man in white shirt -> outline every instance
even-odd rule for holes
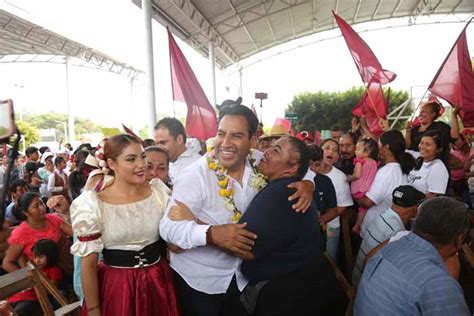
[[[155,132],[154,136],[156,144],[168,152],[170,160],[169,169],[169,176],[173,184],[176,180],[176,177],[188,166],[200,158],[201,156],[190,149],[186,148],[186,135],[184,127],[180,121],[175,118],[167,117],[160,120],[155,126]]]
[[[262,156],[260,152],[254,151],[250,152],[251,144],[257,129],[258,120],[251,110],[244,106],[238,105],[221,110],[218,132],[215,141],[215,158],[225,170],[233,185],[232,202],[222,196],[216,172],[211,167],[212,158],[208,154],[184,170],[176,180],[171,201],[160,224],[160,234],[164,240],[186,250],[179,253],[170,253],[170,266],[176,271],[178,291],[183,315],[201,316],[215,316],[232,313],[232,308],[239,308],[241,304],[235,304],[235,300],[248,282],[240,271],[241,259],[231,253],[245,253],[251,250],[257,236],[244,228],[247,224],[236,224],[235,212],[229,209],[229,204],[243,213],[259,190],[256,167]],[[194,221],[171,221],[167,214],[176,201],[184,203],[202,223],[209,223],[201,225]],[[296,191],[295,196],[305,192],[295,205],[296,209],[307,209],[310,203],[314,184],[303,181],[296,184],[304,189]]]
[[[406,230],[410,220],[416,216],[418,204],[425,198],[424,194],[411,186],[407,185],[403,185],[396,188],[392,194],[392,206],[376,218],[369,226],[361,244],[357,257],[352,276],[352,284],[357,287],[361,277],[366,257],[369,252],[383,242],[397,234],[398,232]]]

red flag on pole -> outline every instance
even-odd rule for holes
[[[356,65],[362,78],[363,82],[367,83],[376,82],[381,84],[385,84],[391,82],[396,78],[396,74],[390,71],[383,69],[380,63],[368,45],[364,41],[352,28],[349,24],[348,24],[333,11],[333,14],[340,29]]]
[[[381,135],[383,131],[379,123],[379,119],[386,119],[386,115],[388,106],[387,99],[384,97],[383,92],[382,85],[378,83],[371,83],[367,88],[364,94],[358,104],[353,108],[352,113],[355,116],[359,117],[363,117],[366,119],[367,125],[370,131],[377,135]]]
[[[169,46],[171,69],[171,76],[173,95],[173,100],[178,101],[185,102],[188,109],[185,128],[187,135],[197,138],[201,140],[205,140],[216,135],[217,131],[217,118],[214,110],[207,98],[195,75],[182,52],[168,29]]]
[[[453,107],[460,108],[460,114],[465,127],[474,127],[474,75],[467,43],[466,33],[466,29],[470,22],[469,21],[459,36],[451,50],[433,79],[428,89],[431,93],[448,101]]]

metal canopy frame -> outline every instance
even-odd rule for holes
[[[18,17],[4,10],[0,10],[0,63],[23,62],[42,62],[65,63],[67,57],[74,57],[75,63],[81,66],[91,67],[131,77],[136,76],[137,70],[126,64],[117,61],[112,58],[93,49],[59,35]]]
[[[224,68],[262,51],[280,44],[318,32],[332,29],[336,27],[331,11],[335,11],[350,24],[400,17],[410,17],[413,23],[416,23],[416,18],[423,15],[465,13],[471,15],[474,11],[474,1],[470,0],[380,0],[376,1],[360,0],[152,0],[153,17],[164,25],[169,27],[179,37],[205,56],[209,56],[208,45],[210,41],[215,43],[215,56],[218,64]],[[140,5],[140,0],[132,0],[135,4]]]

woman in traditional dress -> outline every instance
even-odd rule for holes
[[[165,259],[160,257],[159,234],[159,224],[169,197],[169,191],[160,179],[155,179],[149,183],[145,179],[145,155],[140,139],[124,134],[114,136],[105,141],[98,150],[96,154],[97,169],[90,174],[85,190],[72,204],[71,213],[73,228],[79,240],[70,248],[73,254],[82,258],[81,269],[81,277],[85,300],[82,310],[83,314],[96,315],[130,316],[135,315],[179,315],[174,287],[172,272]],[[102,251],[104,258],[103,262],[98,263],[98,255]]]

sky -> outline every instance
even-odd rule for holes
[[[111,127],[119,127],[121,123],[138,128],[143,127],[147,121],[144,78],[140,77],[132,82],[125,76],[77,66],[70,66],[68,82],[64,64],[10,63],[0,65],[0,75],[1,98],[13,98],[17,112],[45,113],[51,111],[66,113],[69,105],[74,115],[90,119]],[[267,92],[269,97],[263,104],[263,121],[266,126],[271,126],[277,117],[283,117],[285,109],[296,94],[308,91],[342,91],[361,84],[361,80],[345,43],[338,30],[332,30],[303,38],[263,52],[243,61],[243,103],[249,105],[254,104],[260,116],[259,101],[254,98],[255,92]],[[75,1],[53,0],[0,0],[0,8],[10,12],[52,31],[74,40],[139,69],[144,69],[144,37],[142,11],[129,0],[89,0]],[[397,79],[389,85],[393,88],[412,91],[415,98],[422,95],[464,26],[462,22],[467,16],[436,16],[418,17],[417,24],[430,23],[435,24],[407,26],[407,19],[388,20],[355,25],[353,29],[357,30],[372,49],[384,68],[397,73]],[[165,28],[153,20],[155,83],[157,113],[158,117],[169,115],[185,116],[186,110],[185,104],[172,101],[167,37]],[[179,44],[207,95],[211,97],[211,69],[209,61],[177,38]],[[217,102],[238,97],[239,77],[234,66],[224,70],[217,70]],[[469,26],[467,34],[471,57],[474,51],[474,26]],[[69,95],[66,88],[66,81],[69,87]]]

